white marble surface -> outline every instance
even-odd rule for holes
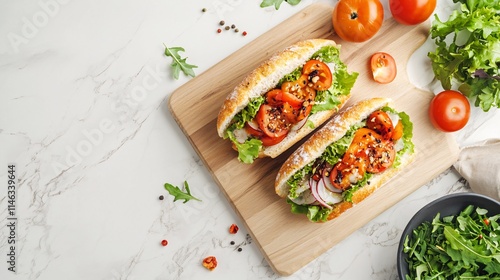
[[[200,74],[249,42],[308,5],[319,1],[333,5],[336,1],[304,0],[294,8],[284,3],[280,10],[259,7],[260,1],[226,0],[165,0],[78,1],[64,0],[14,1],[0,0],[0,196],[0,279],[280,279],[269,266],[172,117],[166,106],[171,92],[191,79],[182,75],[178,80],[172,80],[169,65],[171,60],[163,55],[164,45],[185,47],[189,63],[197,65],[196,73]],[[402,229],[414,213],[428,202],[444,194],[470,190],[453,168],[448,170],[378,217],[288,279],[396,279],[396,251]],[[472,120],[465,129],[454,134],[461,147],[486,138],[500,137],[498,110],[486,114],[473,108]],[[8,227],[7,164],[16,164],[17,188],[15,204],[16,227],[15,234],[16,274],[8,271],[11,233]],[[415,85],[436,92],[440,89],[433,81],[426,58],[426,48],[433,48],[429,42],[411,58],[409,75]],[[174,203],[162,186],[167,182],[178,186],[188,180],[193,192],[203,202]],[[215,32],[221,19],[236,24],[241,31],[246,30],[248,35]],[[220,264],[212,273],[201,266],[201,260],[208,255],[216,256]],[[439,0],[437,13],[447,13],[450,1]],[[240,231],[235,235],[228,234],[228,226],[233,223],[240,225]],[[170,242],[165,248],[159,244],[162,238]],[[162,194],[167,197],[162,202],[157,197]],[[387,0],[383,1],[389,17]]]

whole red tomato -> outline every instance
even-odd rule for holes
[[[384,18],[384,13],[383,6],[379,0],[340,0],[335,7],[332,14],[332,21],[334,29],[337,35],[345,41],[354,42],[363,42],[373,37],[379,30],[382,25]]]
[[[427,20],[434,11],[436,4],[436,0],[389,0],[390,9],[394,19],[400,23],[408,25],[415,25],[423,22]]]
[[[457,91],[451,90],[446,90],[437,94],[432,100],[430,104],[429,111],[430,120],[436,128],[445,132],[453,132],[462,129],[468,122],[470,115],[470,105],[468,100],[464,95]]]

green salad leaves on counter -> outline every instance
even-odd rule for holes
[[[302,1],[300,0],[263,0],[261,4],[260,3],[260,7],[264,8],[265,7],[274,6],[276,10],[278,10],[283,2],[286,2],[291,5],[294,6],[300,3]]]
[[[405,237],[403,252],[407,254],[410,275],[406,275],[406,279],[500,279],[500,215],[487,217],[487,210],[470,205],[457,215],[440,218],[439,212],[431,222],[424,222],[413,230],[412,234]]]
[[[185,203],[192,199],[194,200],[201,201],[201,200],[191,195],[191,192],[188,184],[187,181],[184,181],[184,185],[185,191],[182,191],[180,188],[169,183],[165,183],[164,186],[167,191],[168,191],[170,195],[174,196],[174,202],[178,200],[184,200],[183,204],[184,203]]]
[[[480,107],[483,111],[487,111],[494,107],[500,108],[500,0],[452,0],[456,3],[460,3],[460,10],[455,10],[446,21],[442,21],[436,16],[431,28],[431,36],[435,41],[437,47],[435,51],[428,54],[432,62],[433,71],[436,77],[441,83],[444,89],[450,89],[455,82],[459,91],[471,99],[476,107]]]
[[[181,47],[170,47],[170,48],[165,45],[165,55],[168,56],[172,57],[172,61],[171,66],[173,78],[177,80],[181,71],[187,76],[195,77],[195,73],[193,69],[198,67],[195,65],[189,64],[186,62],[187,58],[182,58],[179,54],[179,52],[185,52],[185,49]]]

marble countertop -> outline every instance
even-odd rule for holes
[[[184,47],[188,62],[199,66],[194,70],[198,75],[308,5],[319,2],[332,6],[336,1],[303,0],[297,7],[283,3],[280,9],[258,7],[261,1],[226,0],[144,1],[131,0],[100,1],[40,0],[36,1],[1,1],[0,6],[0,163],[0,219],[2,226],[0,233],[0,279],[281,279],[267,263],[257,246],[170,114],[167,104],[171,93],[191,79],[181,74],[178,80],[173,80],[169,65],[172,61],[164,55],[164,45]],[[416,211],[429,202],[445,194],[470,190],[466,182],[452,167],[451,167],[287,279],[396,279],[396,251],[402,230]],[[489,138],[500,137],[500,115],[496,109],[485,113],[473,107],[469,125],[453,135],[461,147]],[[412,83],[421,88],[437,93],[440,87],[433,79],[426,53],[433,45],[429,41],[411,57],[408,74]],[[179,186],[186,180],[202,201],[174,202],[162,186],[167,182]],[[210,272],[201,265],[202,259],[211,255],[218,257],[218,267]],[[241,32],[216,32],[220,20],[235,24]],[[451,1],[438,0],[437,14],[449,13]],[[232,223],[239,225],[240,231],[233,236],[227,230]],[[15,197],[8,197],[11,184],[15,186]],[[388,1],[384,0],[386,17],[390,16]],[[9,175],[15,175],[14,183],[9,183]],[[161,240],[168,240],[168,246],[161,246]],[[15,273],[8,270],[15,265]]]

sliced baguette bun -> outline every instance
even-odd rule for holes
[[[320,156],[330,144],[342,138],[351,126],[366,118],[374,111],[386,106],[391,106],[392,100],[387,98],[374,98],[361,101],[347,108],[338,114],[316,132],[295,151],[289,157],[284,163],[278,172],[275,184],[275,191],[281,197],[285,198],[289,192],[289,187],[287,180],[306,165]],[[392,167],[381,173],[373,175],[370,180],[370,184],[365,186],[354,193],[352,197],[352,202],[348,202],[344,201],[334,205],[334,209],[328,218],[330,220],[338,216],[354,205],[362,201],[394,176],[414,159],[414,153],[412,154],[405,154],[401,160],[401,164],[396,168]]]
[[[281,78],[306,63],[315,52],[326,46],[340,47],[334,41],[325,39],[311,39],[302,41],[290,46],[282,51],[277,53],[264,62],[257,68],[248,74],[243,80],[226,98],[219,112],[217,120],[217,132],[220,137],[224,137],[225,130],[229,127],[233,118],[243,109],[248,105],[251,99],[263,95],[276,86]],[[259,157],[276,157],[289,148],[313,130],[309,125],[305,125],[296,131],[292,131],[278,144],[264,148],[259,152]],[[315,128],[326,121],[346,103],[351,95],[338,97],[341,103],[335,110],[317,112],[308,118]]]

